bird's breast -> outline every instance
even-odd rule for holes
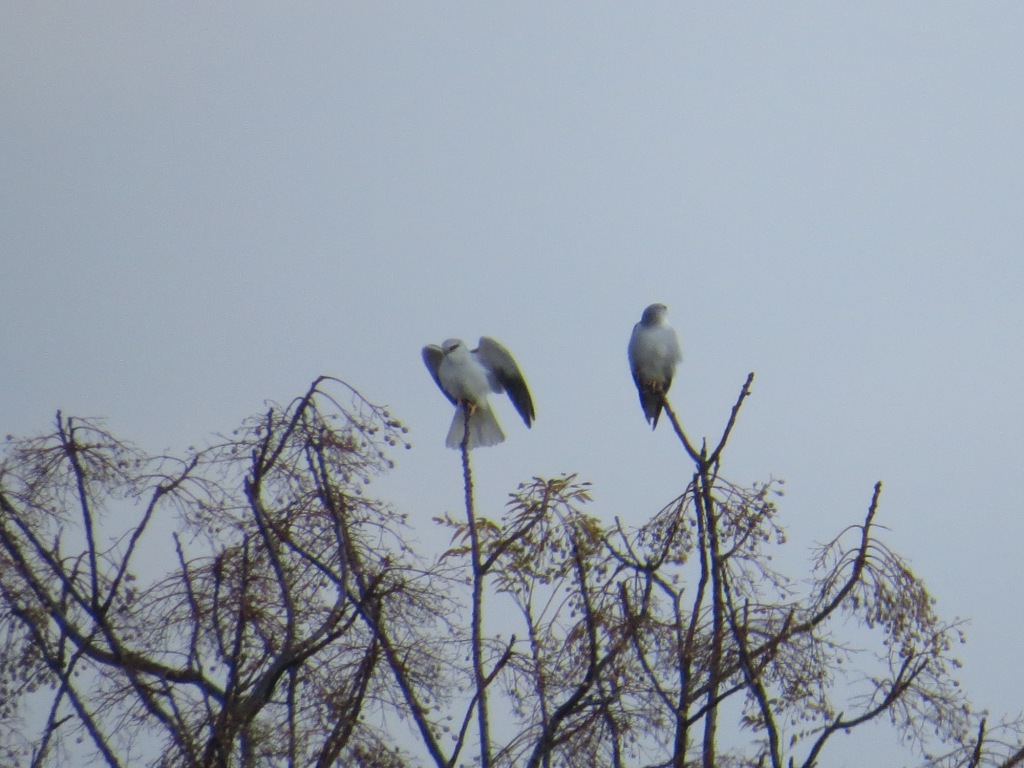
[[[471,358],[465,359],[454,359],[450,356],[444,359],[438,369],[438,377],[445,390],[450,396],[459,401],[468,401],[474,403],[480,403],[486,399],[490,389],[486,371],[481,365]]]

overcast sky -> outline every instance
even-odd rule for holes
[[[1007,2],[711,3],[66,3],[8,0],[0,27],[0,365],[0,433],[29,434],[50,429],[55,412],[107,418],[111,430],[153,451],[199,444],[273,401],[288,402],[320,374],[337,374],[406,421],[415,445],[380,491],[421,520],[461,506],[458,454],[442,445],[452,413],[419,359],[422,344],[492,334],[514,352],[532,388],[539,419],[528,432],[505,400],[498,408],[509,441],[475,453],[480,501],[496,514],[518,481],[572,470],[595,483],[595,514],[639,523],[682,490],[689,472],[668,428],[649,432],[624,359],[629,332],[647,303],[666,302],[685,351],[671,398],[692,437],[717,435],[748,371],[758,376],[725,459],[724,474],[737,481],[785,477],[783,516],[795,562],[864,514],[875,480],[885,481],[879,522],[938,597],[941,614],[971,618],[963,677],[975,702],[998,713],[1021,710],[1022,584],[1024,381],[1024,4]]]

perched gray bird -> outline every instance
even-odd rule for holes
[[[467,405],[469,412],[469,427],[468,448],[495,445],[504,441],[505,436],[487,399],[490,393],[507,392],[513,404],[529,429],[535,416],[533,402],[526,383],[513,357],[500,343],[488,337],[481,337],[477,349],[470,351],[461,339],[447,339],[441,346],[427,345],[421,350],[424,363],[441,390],[457,408],[445,444],[451,448],[460,448],[466,430],[465,419]]]
[[[638,390],[641,405],[647,421],[652,424],[652,429],[656,428],[666,395],[671,385],[676,366],[682,359],[682,352],[675,332],[665,319],[667,308],[664,304],[656,303],[645,308],[640,321],[634,327],[628,346],[628,355],[631,371]]]

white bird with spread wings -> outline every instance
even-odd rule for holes
[[[664,403],[664,399],[671,385],[676,367],[682,359],[682,352],[675,332],[665,318],[668,308],[663,304],[657,303],[649,306],[644,310],[641,320],[634,327],[628,347],[628,357],[631,370],[639,395],[641,405],[647,421],[652,424],[652,429],[656,428]]]
[[[421,350],[424,363],[441,390],[457,408],[446,439],[447,447],[458,449],[467,436],[466,414],[469,414],[467,448],[492,446],[505,441],[505,436],[488,401],[488,394],[507,392],[513,404],[529,429],[535,416],[533,402],[525,380],[511,354],[498,342],[488,337],[481,337],[477,349],[470,351],[461,339],[448,339],[441,346],[427,345]]]

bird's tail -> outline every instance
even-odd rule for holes
[[[469,420],[469,431],[468,448],[487,447],[499,444],[505,440],[505,436],[489,404],[475,406]],[[465,433],[465,409],[461,406],[456,409],[446,440],[447,448],[460,449]]]
[[[656,428],[664,403],[664,395],[659,391],[645,390],[640,393],[640,401],[645,416],[647,420],[652,426],[652,430]]]

